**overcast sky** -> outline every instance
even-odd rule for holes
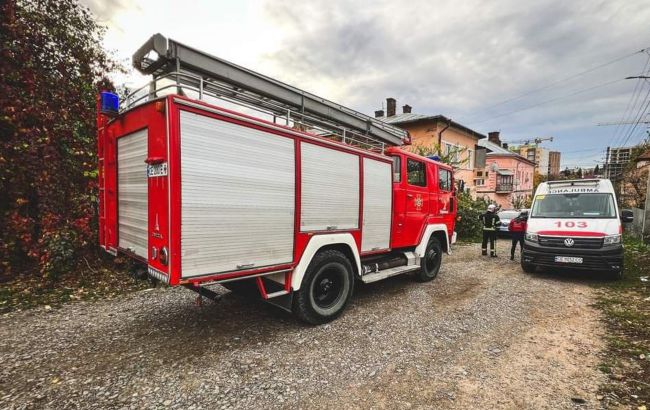
[[[641,74],[650,56],[635,52],[650,46],[650,0],[521,1],[517,0],[490,1],[478,0],[432,1],[424,0],[398,1],[291,1],[257,0],[251,1],[83,0],[108,28],[105,45],[129,66],[132,53],[154,33],[159,33],[368,114],[382,108],[386,97],[396,97],[399,107],[408,103],[416,113],[445,115],[479,132],[501,131],[503,141],[552,136],[554,141],[543,146],[562,151],[562,166],[593,166],[604,156],[605,146],[638,143],[647,135],[645,126],[595,126],[602,122],[620,122],[627,114],[631,118],[643,113],[650,82],[623,78]],[[147,80],[132,74],[120,79],[135,87]],[[563,79],[611,62],[586,74]],[[632,108],[635,86],[639,96]]]

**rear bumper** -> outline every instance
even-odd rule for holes
[[[525,240],[522,255],[522,262],[537,266],[599,271],[614,271],[622,269],[623,265],[623,245],[598,249],[569,249],[550,247],[543,247]],[[565,256],[582,258],[582,263],[564,263],[555,261],[555,256]]]

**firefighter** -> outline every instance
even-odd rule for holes
[[[514,256],[517,244],[518,242],[520,246],[520,253],[523,248],[524,236],[525,234],[528,215],[528,211],[523,211],[515,218],[511,220],[508,226],[512,241],[511,251],[511,255],[510,260],[514,260]]]
[[[500,224],[500,219],[496,212],[496,206],[491,203],[488,207],[486,212],[479,216],[483,226],[482,255],[487,255],[487,245],[489,240],[491,249],[490,254],[491,257],[496,257],[496,238],[497,234],[496,229]]]

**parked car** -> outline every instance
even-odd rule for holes
[[[497,228],[497,232],[501,234],[509,234],[509,230],[508,226],[510,221],[515,218],[519,215],[521,211],[512,209],[508,210],[503,210],[497,213],[501,221],[501,225]]]

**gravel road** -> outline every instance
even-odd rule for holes
[[[70,303],[59,309],[13,312],[0,317],[0,408],[333,408],[577,408],[598,408],[596,390],[605,377],[596,369],[602,354],[604,331],[597,311],[591,307],[595,293],[586,277],[552,274],[522,274],[518,263],[505,259],[505,240],[499,258],[480,257],[477,245],[456,246],[453,255],[445,256],[439,277],[431,283],[419,284],[407,276],[358,287],[347,312],[335,322],[317,327],[305,326],[286,313],[262,302],[250,302],[219,287],[225,295],[219,302],[195,306],[193,293],[184,289],[156,289],[143,291],[106,301]]]

